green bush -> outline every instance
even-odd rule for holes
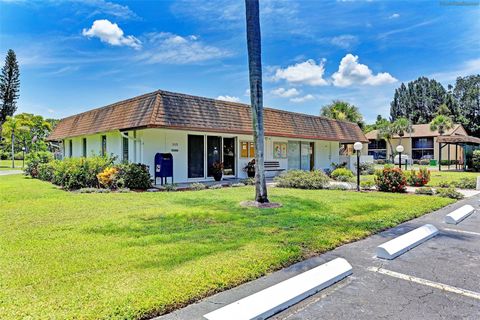
[[[360,186],[362,190],[372,190],[375,184],[374,182],[369,180],[365,180],[360,182]]]
[[[53,177],[51,181],[53,183],[59,185],[65,189],[69,190],[73,190],[92,187],[96,188],[100,187],[97,177],[97,175],[105,170],[105,168],[112,166],[115,159],[114,157],[92,157],[88,158],[67,158],[63,160],[52,161],[53,171]]]
[[[17,160],[23,160],[24,158],[24,154],[21,150],[20,152],[16,152],[14,155],[14,159]]]
[[[200,190],[204,190],[206,189],[206,185],[201,183],[196,182],[189,185],[191,186],[189,188],[192,190],[196,190],[196,191]]]
[[[38,168],[37,174],[38,172],[38,174],[37,178],[44,181],[52,182],[54,175],[55,164],[56,160],[46,163],[40,163],[37,168]]]
[[[455,188],[440,188],[436,189],[436,194],[437,196],[449,198],[456,199],[458,200],[463,198],[464,197],[462,193],[458,192]]]
[[[397,168],[388,168],[386,167],[382,170],[376,170],[375,182],[378,190],[386,192],[405,192],[406,188],[406,178],[401,169]]]
[[[452,183],[456,188],[465,189],[476,189],[476,178],[474,177],[463,177],[458,181],[456,181]]]
[[[420,187],[426,185],[430,180],[430,171],[426,168],[420,168],[417,173],[417,171],[413,169],[407,174],[407,183],[411,186],[415,186]]]
[[[448,181],[442,181],[437,184],[439,188],[440,187],[443,188],[448,188],[452,187],[453,183]]]
[[[352,171],[346,168],[338,168],[334,170],[333,170],[331,174],[331,176],[334,180],[339,181],[345,182],[352,181],[354,177],[354,175]]]
[[[2,150],[0,150],[0,160],[6,160],[10,159],[10,155],[8,151]]]
[[[473,150],[472,163],[472,169],[477,172],[480,172],[480,150],[475,150],[474,152]]]
[[[152,185],[150,178],[150,174],[147,166],[143,164],[126,163],[118,166],[119,172],[119,179],[123,179],[123,186],[130,189],[149,189]]]
[[[429,187],[420,187],[422,188],[417,188],[415,191],[416,194],[423,195],[434,195],[434,193],[435,193],[433,189]]]
[[[320,170],[309,171],[295,170],[291,170],[283,173],[279,176],[275,177],[275,181],[278,187],[288,188],[309,189],[324,189],[328,185],[329,179],[327,175]]]
[[[371,175],[375,173],[375,167],[374,163],[370,163],[364,162],[365,163],[360,163],[360,174],[363,175]]]
[[[41,164],[47,163],[53,160],[53,155],[49,152],[45,152],[41,151],[39,152],[32,152],[26,155],[26,165],[24,169],[25,174],[29,175],[33,178],[37,178],[38,176],[38,166]]]

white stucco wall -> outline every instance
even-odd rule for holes
[[[154,175],[154,158],[156,153],[172,153],[174,160],[174,182],[184,182],[206,179],[189,179],[187,166],[188,160],[187,147],[188,135],[220,136],[226,138],[236,138],[236,176],[240,178],[246,177],[243,167],[253,158],[241,158],[241,142],[253,142],[253,136],[249,135],[211,133],[165,129],[145,129],[136,131],[136,140],[129,139],[129,162],[143,163],[149,166],[151,175]],[[265,161],[278,161],[281,169],[288,169],[288,159],[273,159],[273,143],[278,142],[299,141],[314,142],[314,163],[315,169],[325,169],[330,168],[332,162],[339,163],[339,141],[328,141],[297,139],[267,136],[265,140]],[[118,161],[122,161],[122,135],[118,131],[105,133],[107,137],[107,154],[117,155]],[[101,151],[101,134],[87,135],[87,156],[99,155]],[[82,137],[75,137],[71,139],[73,143],[73,157],[82,157]],[[69,139],[65,139],[65,157],[69,155]],[[134,138],[134,132],[129,130],[129,137]],[[269,176],[275,175],[275,172],[269,172]]]

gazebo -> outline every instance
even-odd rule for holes
[[[455,164],[455,169],[459,171],[459,167],[465,171],[467,168],[468,161],[467,160],[469,154],[472,153],[474,148],[480,146],[480,138],[475,137],[471,136],[459,135],[451,135],[449,136],[439,136],[437,141],[438,141],[440,149],[439,156],[440,154],[439,165],[439,169],[441,172],[441,151],[445,146],[452,145],[456,145],[455,152],[455,158],[458,159],[458,146],[462,147],[463,157],[463,168],[457,161]],[[450,148],[448,148],[448,167],[450,170]]]

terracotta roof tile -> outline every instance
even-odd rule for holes
[[[247,105],[164,91],[157,91],[62,119],[50,136],[49,140],[60,140],[70,137],[97,133],[115,130],[121,130],[139,128],[165,128],[214,132],[225,132],[251,134],[252,130],[250,107]],[[265,135],[270,136],[278,136],[295,138],[329,140],[346,142],[367,141],[357,124],[320,117],[268,108],[264,108]]]

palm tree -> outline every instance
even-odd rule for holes
[[[394,127],[391,123],[387,122],[382,124],[381,124],[378,129],[378,133],[377,138],[379,140],[385,140],[389,146],[390,150],[390,157],[393,163],[394,155],[394,150],[391,141],[395,133],[395,131]]]
[[[321,115],[329,118],[339,120],[343,120],[359,124],[362,128],[363,124],[363,117],[357,107],[347,102],[339,100],[334,100],[331,104],[323,106],[321,110]]]
[[[392,124],[394,133],[398,135],[400,137],[399,141],[399,145],[403,144],[402,143],[402,140],[406,132],[412,132],[411,124],[409,120],[408,119],[404,117],[400,117],[395,120]]]
[[[443,114],[438,114],[430,123],[430,130],[433,131],[438,131],[441,137],[445,132],[453,127],[453,123],[450,117],[447,116]],[[441,171],[441,147],[442,149],[440,141],[438,144],[439,146],[439,171]]]
[[[15,141],[15,137],[20,135],[23,131],[24,132],[29,129],[25,126],[25,124],[22,120],[15,117],[7,116],[6,119],[5,123],[3,125],[2,130],[5,136],[6,136],[10,135],[11,141],[11,148],[12,164],[12,168],[15,168],[15,147],[14,149]]]
[[[245,0],[246,10],[247,43],[248,51],[249,74],[253,132],[255,149],[255,184],[256,190],[255,197],[255,201],[259,203],[265,203],[269,202],[267,195],[267,191],[264,166],[264,132],[263,109],[262,74],[261,55],[261,37],[259,17],[259,0]]]

